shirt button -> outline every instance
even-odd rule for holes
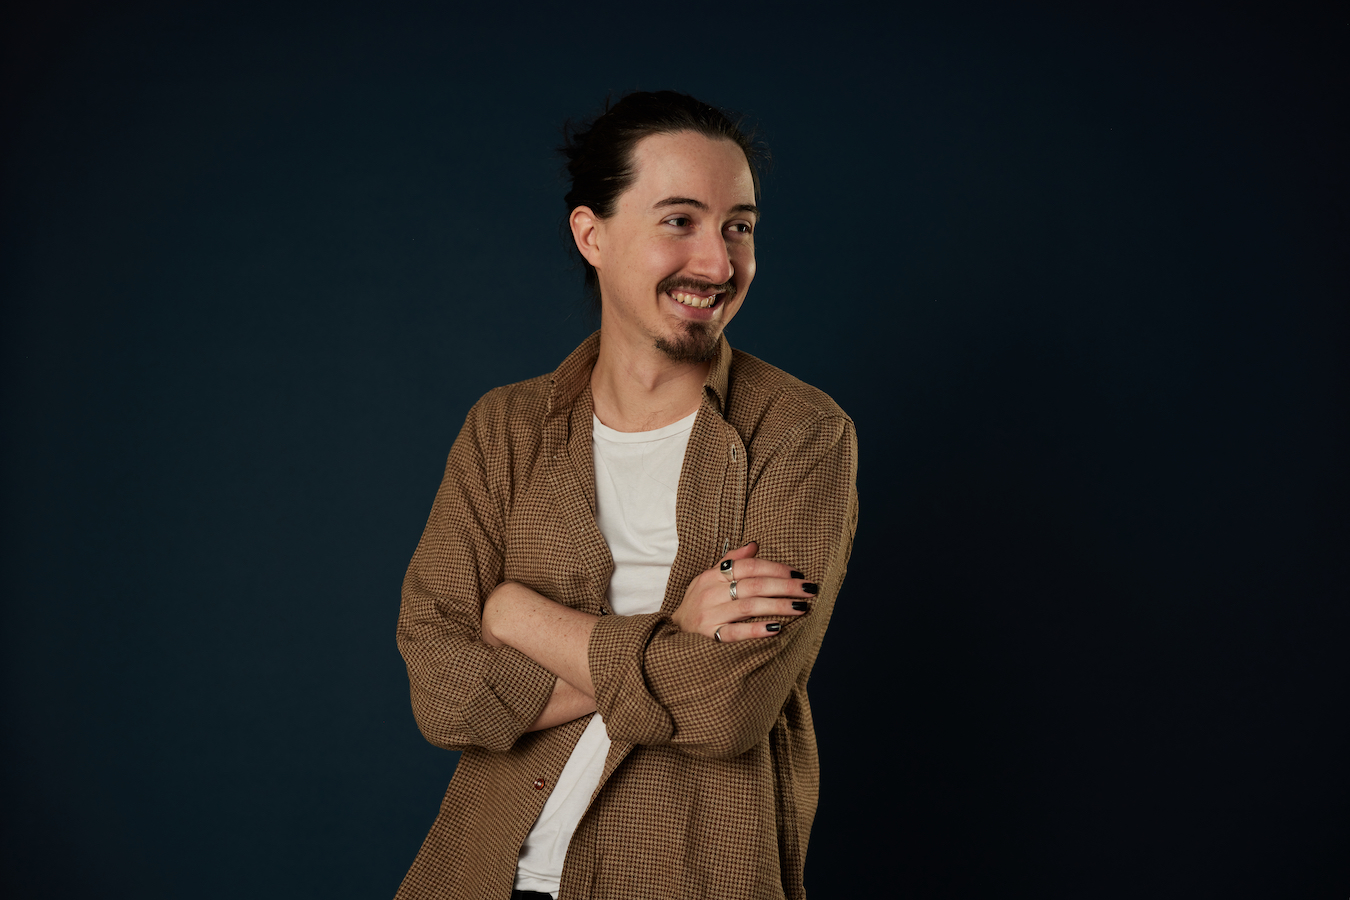
[[[535,790],[542,790],[546,785],[546,780],[542,778],[538,778],[533,782],[533,786]]]

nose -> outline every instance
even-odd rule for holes
[[[721,285],[730,281],[734,271],[726,241],[720,230],[715,227],[705,229],[698,235],[689,266],[692,274],[713,284]]]

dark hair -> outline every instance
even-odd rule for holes
[[[564,145],[558,149],[566,158],[570,187],[564,198],[568,214],[578,206],[586,206],[602,219],[614,214],[618,197],[632,184],[636,176],[633,166],[633,149],[640,140],[651,135],[693,132],[710,138],[730,140],[742,149],[749,165],[756,201],[760,195],[760,166],[768,162],[768,152],[752,130],[744,130],[740,116],[702,102],[689,95],[673,91],[631,92],[612,104],[608,99],[602,112],[586,120],[564,124]],[[576,249],[568,231],[567,244],[585,268],[585,286],[597,312],[601,306],[598,274]]]

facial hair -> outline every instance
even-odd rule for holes
[[[653,345],[675,363],[701,363],[709,361],[717,355],[722,328],[721,322],[702,322],[685,320],[681,322],[681,333],[670,338],[658,336]],[[713,291],[724,295],[719,303],[724,307],[735,297],[735,286],[731,282],[721,285],[694,281],[686,278],[670,277],[658,284],[658,292],[678,290],[689,290],[699,292]]]
[[[700,363],[710,361],[717,353],[721,328],[712,328],[709,323],[697,322],[684,322],[681,334],[671,338],[657,337],[654,342],[655,348],[663,353],[674,362],[687,363]]]

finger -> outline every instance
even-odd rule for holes
[[[781,627],[780,623],[770,622],[768,623],[734,623],[721,625],[719,630],[722,643],[732,643],[740,641],[773,637],[777,635]]]
[[[735,580],[739,575],[735,568],[735,564],[739,562],[743,567],[747,560],[753,557],[758,552],[758,545],[754,541],[725,554],[717,567],[718,572],[724,580],[730,581]]]
[[[819,590],[817,585],[793,579],[756,577],[737,579],[737,596],[741,599],[752,597],[778,597],[801,598],[814,596]]]
[[[726,581],[736,581],[736,575],[734,567],[737,560],[728,558],[721,561],[717,569]],[[744,566],[747,560],[740,560]]]
[[[754,557],[758,551],[758,544],[752,541],[743,546],[730,551],[721,558],[723,560],[742,560]]]
[[[776,597],[757,597],[750,599],[743,599],[719,606],[716,612],[726,616],[731,621],[741,621],[748,618],[773,616],[794,617],[804,615],[811,607],[810,601]]]
[[[746,579],[754,577],[791,578],[804,578],[803,574],[786,565],[768,560],[753,558],[734,561],[734,570],[738,579]]]

